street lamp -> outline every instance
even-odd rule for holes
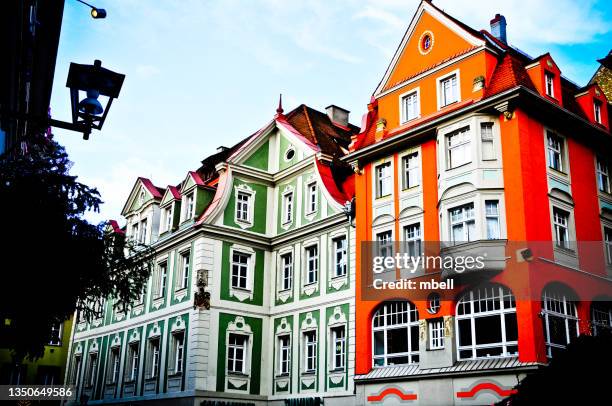
[[[106,17],[106,11],[107,10],[98,8],[82,0],[76,0],[79,2],[86,5],[91,8],[91,14],[92,18],[97,19],[102,19]]]
[[[126,75],[114,72],[102,67],[100,60],[95,60],[93,65],[71,63],[70,66],[66,86],[70,89],[72,120],[72,124],[56,120],[50,118],[50,125],[83,133],[83,139],[88,140],[92,129],[101,130],[113,100],[118,97]],[[98,99],[101,95],[107,97],[106,106],[102,105]],[[82,92],[86,96],[81,99]]]

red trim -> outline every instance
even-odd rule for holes
[[[156,198],[161,198],[162,196],[158,189],[153,184],[149,179],[142,177],[138,178],[152,195]]]
[[[173,196],[175,198],[173,199],[179,200],[181,199],[181,195],[179,191],[175,186],[170,186],[169,184],[168,188]]]
[[[377,395],[371,395],[366,398],[370,402],[381,402],[385,397],[394,395],[398,397],[404,401],[413,400],[417,400],[417,394],[413,393],[403,393],[400,389],[396,388],[387,388],[381,392]]]
[[[497,385],[493,383],[489,382],[485,382],[476,385],[472,389],[468,391],[458,392],[456,394],[457,398],[471,398],[475,397],[477,393],[483,390],[491,390],[495,392],[500,396],[505,397],[509,396],[518,392],[518,389],[502,389]]]
[[[201,186],[204,185],[204,181],[203,181],[198,173],[193,171],[189,171],[189,173],[192,177],[194,180],[196,184]]]

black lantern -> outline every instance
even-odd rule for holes
[[[100,60],[95,60],[94,65],[90,65],[71,63],[66,86],[70,88],[71,100],[72,121],[73,127],[68,129],[75,129],[83,133],[83,138],[88,139],[92,129],[101,130],[113,100],[118,97],[124,80],[125,75],[114,72],[102,67]],[[107,99],[105,106],[97,99],[104,95]],[[65,128],[60,122],[51,122],[52,125]]]

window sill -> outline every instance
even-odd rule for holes
[[[247,288],[243,288],[239,287],[231,286],[231,289],[234,290],[248,293],[252,293],[252,290]]]
[[[175,290],[175,293],[182,293],[187,291],[187,287],[182,287],[180,288]]]
[[[291,375],[288,373],[283,373],[279,374],[276,374],[275,378],[287,378]]]
[[[458,169],[464,168],[473,163],[471,162],[473,161],[468,161],[470,162],[463,163],[463,164],[452,167],[447,168],[447,171],[454,171]]]
[[[391,193],[384,195],[380,196],[376,196],[375,200],[384,200],[382,199],[390,198],[392,195],[392,193]]]
[[[304,371],[300,374],[303,376],[311,376],[316,375],[316,370],[310,370],[308,371]]]
[[[169,378],[178,377],[182,376],[183,375],[182,371],[180,372],[169,373],[168,376]]]
[[[319,281],[315,281],[313,282],[305,283],[303,286],[304,288],[309,287],[315,286],[318,282]]]
[[[417,191],[421,185],[419,183],[418,185],[410,186],[411,187],[402,188],[401,192],[410,192]]]
[[[346,278],[347,274],[348,273],[346,273],[342,275],[338,275],[332,276],[331,280],[334,281],[334,280],[338,280]]]
[[[333,368],[335,369],[331,369],[328,371],[330,374],[341,373],[341,372],[343,373],[345,372],[345,368]]]
[[[283,289],[278,291],[279,294],[291,293],[292,291],[292,287],[289,288],[285,289]]]
[[[419,115],[416,116],[408,119],[402,119],[400,123],[401,127],[402,126],[416,120],[420,119],[422,117],[420,113]]]
[[[249,376],[248,374],[240,372],[228,372],[227,375],[230,376],[245,378],[248,378]]]
[[[560,176],[564,178],[568,178],[569,177],[568,173],[561,171],[558,170],[552,167],[548,166],[547,169],[554,175]]]
[[[555,241],[554,250],[557,252],[577,258],[577,254],[575,250],[575,249],[565,247],[558,245]]]

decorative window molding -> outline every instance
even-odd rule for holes
[[[235,199],[234,222],[244,229],[252,227],[253,224],[255,199],[256,191],[248,185],[243,183],[234,187]]]
[[[436,78],[437,102],[437,109],[439,110],[447,106],[461,101],[460,71],[457,69],[446,74]]]
[[[286,162],[290,162],[295,158],[296,150],[294,146],[293,145],[289,145],[285,151],[283,155],[284,161]]]
[[[232,245],[230,249],[230,255],[229,259],[230,263],[229,275],[230,279],[230,295],[242,302],[248,299],[252,300],[253,296],[253,290],[256,256],[255,251],[249,247],[238,245]],[[243,274],[246,270],[246,275]]]
[[[303,243],[303,258],[302,262],[303,264],[302,268],[304,271],[302,277],[302,293],[309,296],[318,291],[318,289],[321,271],[321,253],[319,241],[318,239]]]
[[[309,219],[313,218],[317,212],[319,207],[319,188],[316,180],[314,175],[310,175],[307,179],[305,183],[304,192],[304,208],[305,217]]]
[[[420,87],[416,87],[409,90],[399,95],[399,106],[400,110],[399,114],[400,120],[400,124],[403,124],[407,122],[421,117],[420,94]]]
[[[248,392],[250,383],[251,365],[251,359],[253,339],[253,333],[250,325],[247,324],[242,316],[237,316],[234,320],[228,324],[225,337],[226,343],[226,360],[225,364],[226,372],[226,379],[225,390],[229,392],[240,393]]]
[[[285,230],[289,228],[294,221],[295,211],[296,206],[295,197],[295,189],[293,185],[286,185],[281,195],[281,227]]]

